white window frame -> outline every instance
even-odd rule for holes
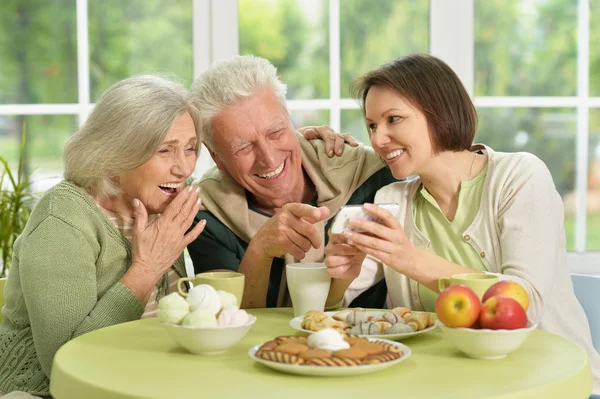
[[[578,26],[577,95],[568,97],[473,97],[476,107],[569,107],[577,109],[577,127],[576,150],[577,162],[576,185],[577,199],[575,245],[575,251],[568,254],[570,261],[582,266],[581,272],[600,271],[600,252],[586,252],[587,190],[589,111],[593,108],[600,108],[600,97],[589,97],[589,32],[590,0],[578,0]],[[457,73],[472,96],[474,86],[474,56],[473,52],[474,0],[430,0],[430,53],[444,59]],[[193,78],[198,77],[212,62],[239,54],[238,0],[192,0],[193,40]],[[84,122],[93,106],[89,100],[90,86],[88,32],[88,0],[76,0],[76,7],[78,66],[78,102],[73,104],[12,104],[0,105],[0,115],[77,115],[80,125]],[[330,126],[339,131],[341,127],[341,110],[359,109],[355,99],[340,98],[340,29],[339,0],[329,0],[330,98],[309,100],[288,100],[289,110],[330,110]],[[200,172],[213,164],[205,149],[201,154],[196,171]]]

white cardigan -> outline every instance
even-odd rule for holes
[[[575,296],[566,263],[566,246],[563,225],[563,205],[547,167],[540,159],[530,153],[505,153],[495,152],[487,146],[475,145],[470,151],[482,151],[488,155],[488,169],[479,210],[472,223],[463,234],[464,239],[479,253],[487,272],[498,276],[500,280],[510,280],[518,282],[526,288],[530,299],[530,305],[527,312],[529,319],[538,323],[540,328],[568,339],[580,345],[589,355],[595,382],[594,393],[600,393],[600,357],[593,347],[588,321],[582,308]],[[367,287],[385,275],[392,307],[404,306],[417,310],[422,309],[418,294],[417,283],[386,265],[374,267],[365,262],[358,280],[351,288]],[[412,243],[418,248],[427,248],[431,242],[416,227],[413,216],[413,198],[422,181],[418,179],[394,183],[380,189],[376,194],[375,203],[399,203],[401,208],[397,217]],[[357,294],[349,292],[350,297]]]

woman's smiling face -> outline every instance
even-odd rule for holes
[[[186,112],[177,117],[163,141],[153,156],[143,164],[134,169],[122,173],[119,180],[119,185],[122,192],[121,198],[130,206],[135,198],[139,199],[145,206],[149,214],[163,213],[167,206],[172,200],[184,187],[186,180],[193,172],[196,164],[198,143],[194,123],[189,113]]]
[[[433,150],[427,120],[423,112],[393,89],[382,86],[372,86],[368,91],[365,101],[365,119],[368,126],[372,147],[388,164],[395,178],[405,178],[411,175],[418,174],[425,168],[427,163],[433,156]]]

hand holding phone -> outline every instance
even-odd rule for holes
[[[336,234],[342,234],[344,230],[350,230],[361,233],[366,231],[365,230],[351,226],[347,221],[351,218],[359,218],[378,223],[382,223],[382,220],[374,216],[369,214],[364,210],[362,205],[349,205],[342,207],[335,217],[330,229],[331,233]],[[392,215],[396,216],[400,208],[397,203],[387,203],[383,204],[375,204],[378,206],[389,211]]]

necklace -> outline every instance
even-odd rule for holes
[[[472,169],[477,155],[477,153],[473,153],[474,156],[470,167],[468,180],[467,181],[471,180],[472,173]]]

